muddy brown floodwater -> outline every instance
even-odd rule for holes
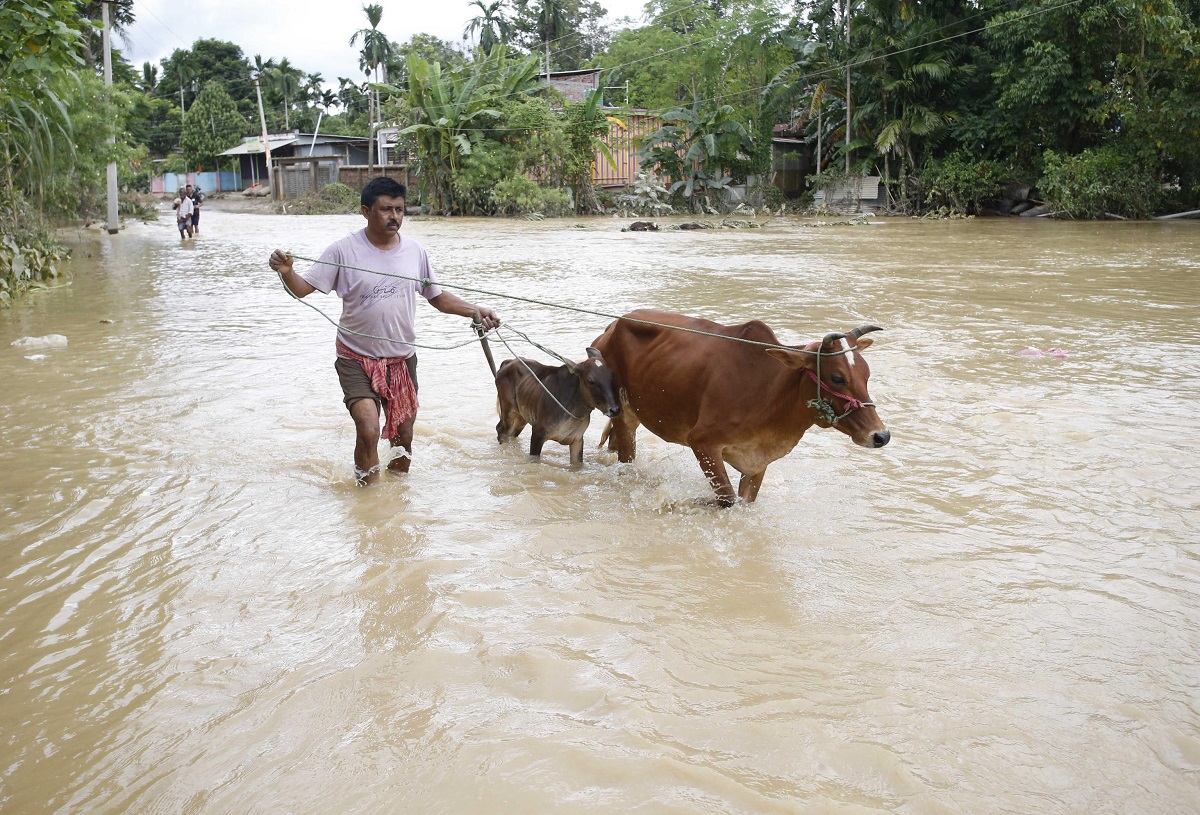
[[[703,504],[709,492],[690,451],[640,434],[639,459],[625,466],[595,447],[603,422],[592,420],[583,470],[570,471],[565,448],[549,443],[541,463],[495,441],[495,393],[479,347],[420,352],[421,408],[413,473],[364,490],[352,485],[352,432],[333,370],[333,327],[286,295],[264,262],[275,245],[309,256],[361,224],[359,216],[292,217],[222,211],[215,201],[197,240],[181,243],[167,218],[109,235],[78,235],[73,284],[0,312],[0,810],[6,813],[793,813],[1154,814],[1200,812],[1200,223],[1061,223],[1021,219],[929,223],[880,219],[866,227],[807,228],[802,220],[771,218],[762,230],[620,233],[621,220],[408,220],[404,232],[424,241],[444,281],[615,314],[646,305],[731,322],[763,318],[790,344],[874,322],[871,393],[894,438],[883,450],[861,450],[836,431],[815,429],[768,472],[757,504],[722,511]],[[539,342],[577,359],[608,321],[586,314],[479,296]],[[471,337],[465,322],[420,306],[420,340],[447,346]],[[70,345],[33,354],[9,343],[57,332]],[[1017,353],[1060,347],[1065,359]],[[332,315],[337,300],[313,296]]]

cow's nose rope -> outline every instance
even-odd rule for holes
[[[816,356],[816,372],[806,369],[807,375],[816,382],[817,388],[815,398],[807,402],[807,406],[813,408],[821,419],[827,422],[830,426],[834,426],[855,410],[868,406],[875,406],[873,402],[862,402],[855,398],[832,389],[823,383],[820,377],[820,361],[822,356],[835,354],[824,354],[818,349]],[[836,413],[832,402],[821,395],[822,389],[839,398],[843,399],[847,404],[847,410],[840,415]]]

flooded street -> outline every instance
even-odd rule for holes
[[[496,390],[479,347],[419,351],[420,403],[412,474],[354,487],[353,432],[333,367],[333,326],[287,295],[265,260],[277,245],[308,257],[364,223],[359,216],[290,217],[223,211],[211,201],[198,239],[181,243],[169,219],[78,239],[72,284],[0,312],[0,811],[7,813],[454,813],[829,813],[1162,815],[1200,810],[1200,222],[1063,223],[1032,219],[925,222],[882,218],[868,226],[811,228],[795,218],[764,219],[764,229],[621,234],[619,220],[408,219],[403,233],[424,243],[443,282],[613,314],[648,306],[733,323],[762,318],[790,345],[874,322],[871,394],[893,435],[889,447],[865,451],[837,431],[813,428],[790,455],[770,466],[756,504],[716,510],[692,452],[641,432],[635,463],[595,449],[605,422],[594,415],[580,471],[569,470],[567,448],[548,442],[541,462],[527,458],[528,433],[504,448],[496,443]],[[607,318],[461,290],[546,346],[578,361]],[[469,323],[418,303],[418,342],[449,347],[470,339]],[[14,339],[62,333],[70,345],[39,351],[11,347]],[[339,301],[317,294],[306,299],[336,319]],[[1017,353],[1062,348],[1065,359]]]

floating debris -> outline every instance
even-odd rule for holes
[[[655,232],[660,231],[660,225],[651,221],[636,221],[620,231],[625,232],[636,232],[651,231]]]
[[[845,219],[834,221],[823,221],[799,224],[800,226],[809,227],[855,226],[868,225],[874,216],[872,213],[868,213],[849,219]]]
[[[64,347],[68,345],[68,341],[65,336],[58,334],[51,334],[39,337],[24,337],[12,342],[11,346],[24,349],[34,349]]]
[[[1016,352],[1019,356],[1038,357],[1047,357],[1057,359],[1065,359],[1069,356],[1067,352],[1059,348],[1051,348],[1044,351],[1037,348],[1029,347]]]

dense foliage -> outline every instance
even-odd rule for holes
[[[880,175],[897,211],[986,212],[1017,190],[1063,217],[1143,217],[1200,206],[1200,0],[705,0],[648,0],[643,18],[606,26],[603,0],[473,0],[460,45],[419,33],[400,43],[386,33],[403,22],[370,3],[349,39],[346,75],[334,79],[307,72],[288,56],[248,57],[236,43],[201,38],[155,65],[132,66],[114,51],[112,89],[100,81],[99,0],[6,0],[0,4],[0,215],[0,272],[12,289],[14,261],[28,280],[40,258],[54,267],[52,241],[38,232],[46,217],[89,219],[102,210],[104,166],[116,161],[123,190],[147,190],[152,168],[216,170],[221,150],[260,130],[258,94],[269,131],[297,130],[367,136],[381,126],[397,127],[419,179],[413,195],[433,211],[468,214],[517,214],[597,211],[601,203],[590,177],[629,123],[650,116],[649,132],[639,137],[641,180],[609,200],[622,208],[709,210],[727,204],[728,186],[771,179],[773,136],[792,139],[787,149],[826,184],[849,174]],[[568,102],[539,80],[546,72],[601,68],[601,86],[582,102]],[[108,3],[117,34],[136,20],[133,0]],[[14,260],[28,246],[32,264]]]

